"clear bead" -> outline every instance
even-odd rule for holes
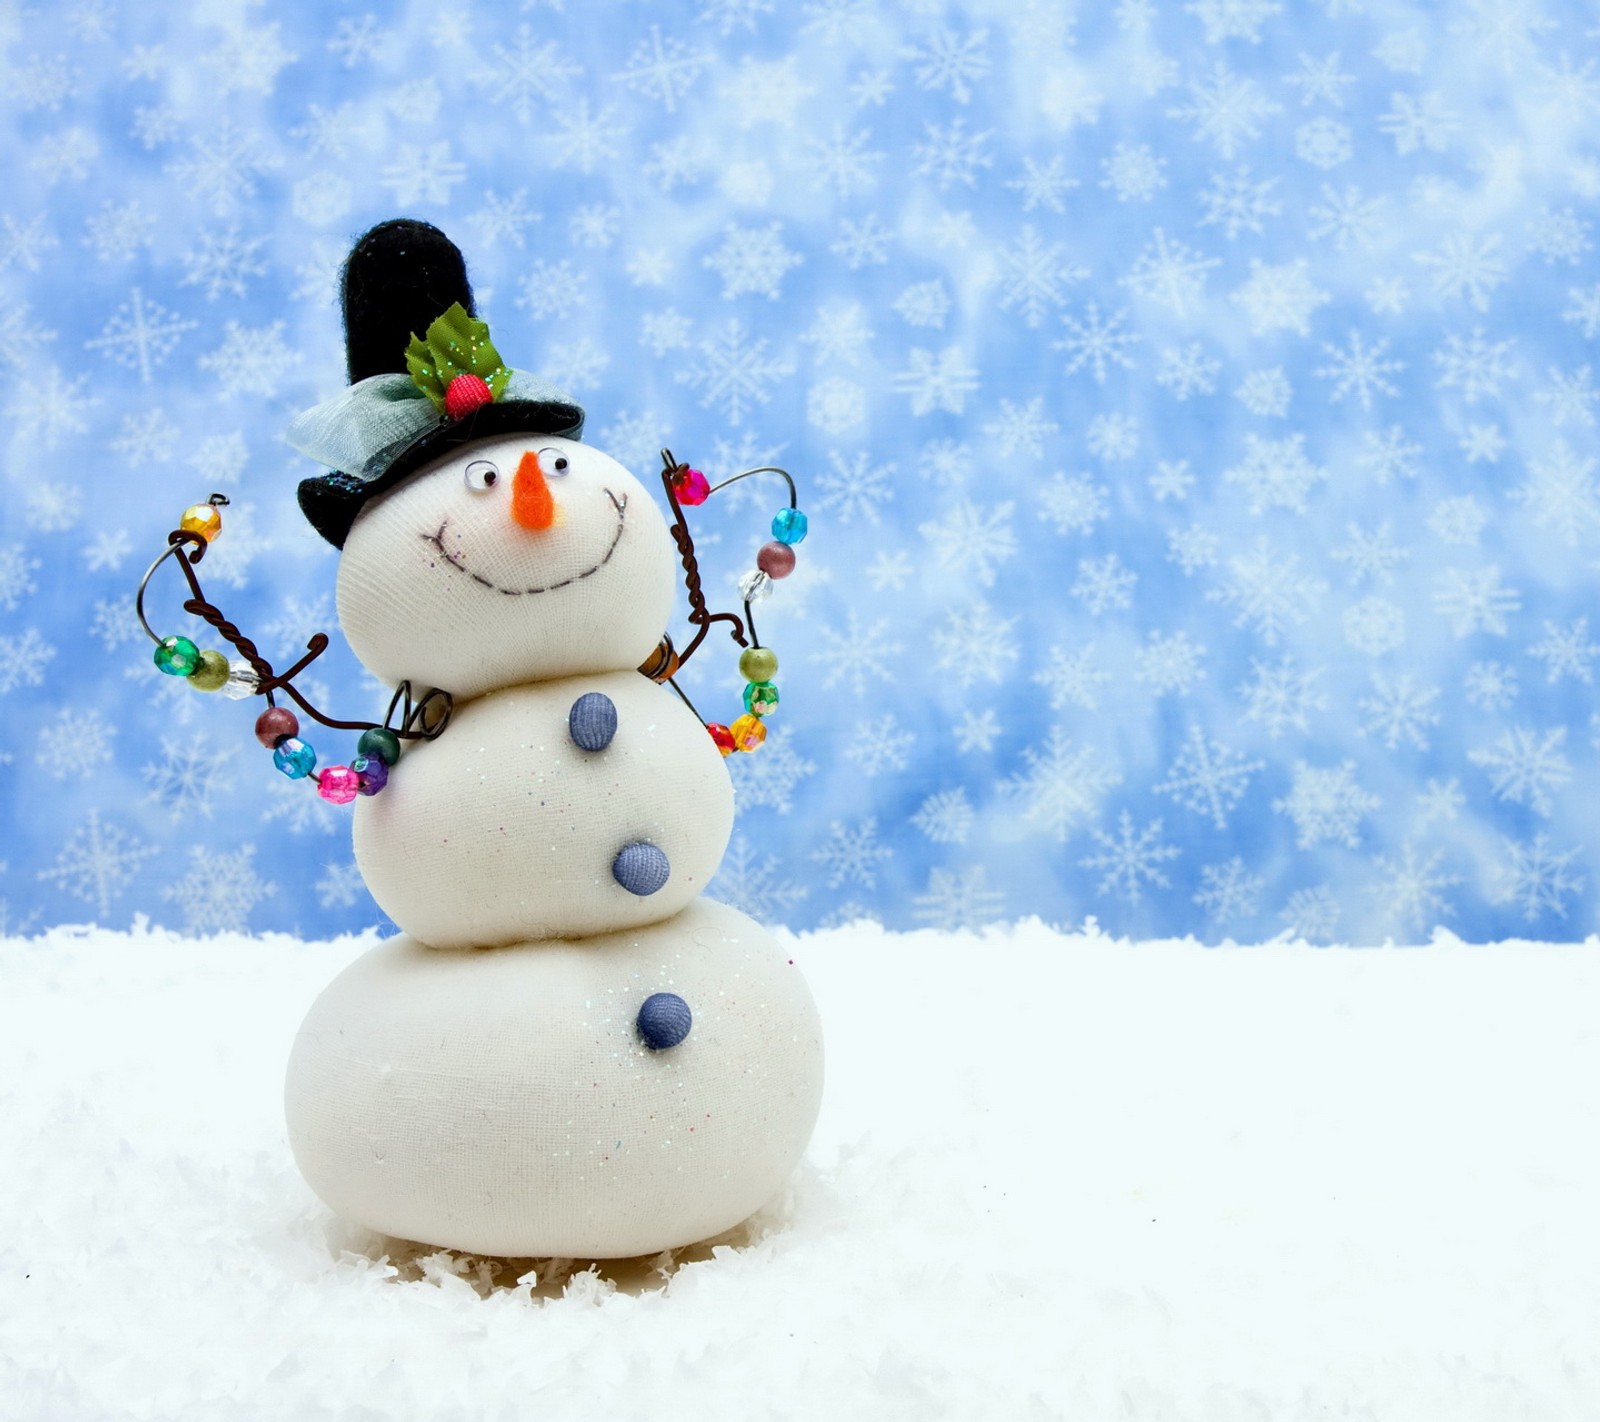
[[[259,686],[259,677],[248,661],[238,658],[230,660],[228,677],[221,689],[223,695],[229,699],[244,700],[256,694]]]
[[[757,569],[752,569],[739,579],[738,586],[741,597],[747,602],[753,603],[764,600],[772,594],[772,580],[769,575]]]

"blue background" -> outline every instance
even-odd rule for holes
[[[280,779],[251,735],[252,706],[194,694],[151,669],[131,591],[185,506],[218,489],[234,502],[205,572],[207,592],[282,666],[332,615],[335,556],[299,519],[292,489],[312,469],[281,442],[288,419],[342,382],[335,272],[355,233],[401,212],[438,222],[462,244],[502,353],[572,389],[589,410],[588,437],[648,477],[663,443],[717,477],[773,460],[795,471],[813,527],[797,572],[761,610],[785,698],[765,749],[734,761],[741,814],[716,892],[767,919],[805,926],[860,916],[949,928],[1030,914],[1130,933],[1358,941],[1424,936],[1438,923],[1468,937],[1580,937],[1594,926],[1596,452],[1600,67],[1593,7],[1487,0],[1454,6],[1254,0],[1103,6],[705,0],[694,3],[140,6],[83,0],[0,15],[6,87],[0,260],[7,450],[0,583],[5,928],[88,920],[327,933],[378,921],[351,862],[347,813]],[[698,512],[709,587],[729,604],[778,497],[754,478]],[[384,698],[338,642],[308,687],[336,715],[380,715]],[[688,683],[706,714],[731,720],[741,687],[731,651],[708,649]],[[153,589],[153,621],[189,634],[172,570]],[[324,731],[325,761],[354,751]]]

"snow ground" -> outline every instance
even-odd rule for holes
[[[1444,937],[1423,949],[1206,948],[1062,934],[1035,923],[978,935],[840,928],[793,940],[828,1026],[830,1084],[815,1144],[792,1193],[743,1244],[680,1262],[663,1287],[647,1266],[514,1285],[516,1273],[400,1250],[383,1265],[384,1242],[346,1231],[311,1196],[294,1171],[280,1121],[280,1073],[298,1019],[323,982],[367,943],[66,930],[0,944],[0,1375],[0,1418],[11,1419],[565,1419],[569,1418],[1180,1419],[1184,1422],[1593,1419],[1600,1409],[1600,944],[1470,947]]]

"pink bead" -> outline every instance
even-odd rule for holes
[[[781,579],[788,576],[793,570],[796,564],[796,554],[789,545],[775,541],[766,543],[759,549],[756,562],[758,569],[774,579]]]
[[[708,497],[710,490],[709,482],[704,474],[696,469],[684,467],[673,477],[673,491],[680,503],[693,506],[703,504]]]
[[[360,778],[357,772],[346,766],[333,766],[322,770],[318,785],[318,792],[323,799],[336,804],[348,804],[356,798],[360,787]]]

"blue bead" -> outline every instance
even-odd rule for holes
[[[278,743],[273,755],[275,766],[289,779],[298,779],[306,777],[316,765],[316,752],[311,745],[295,737],[287,737]]]
[[[692,1015],[688,1004],[678,995],[666,991],[652,994],[642,1005],[637,1018],[637,1028],[646,1045],[653,1050],[662,1050],[674,1047],[683,1041],[689,1033],[692,1025]]]
[[[808,520],[805,514],[796,508],[788,508],[780,511],[774,518],[772,524],[772,534],[777,541],[789,545],[797,544],[803,541],[808,531]]]
[[[670,877],[670,865],[667,855],[658,846],[645,842],[634,842],[624,847],[614,859],[612,870],[616,882],[627,891],[641,897],[649,896],[662,888]]]
[[[618,714],[614,702],[603,693],[592,692],[580,696],[573,704],[569,713],[569,733],[574,743],[585,751],[596,752],[607,748],[617,732]]]

